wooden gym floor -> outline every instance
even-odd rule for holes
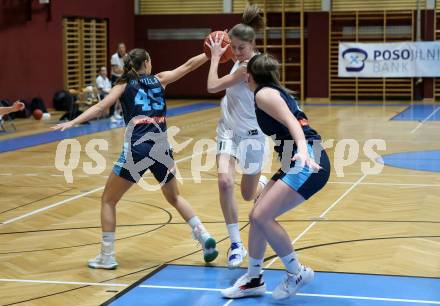
[[[120,128],[78,137],[81,147],[79,167],[73,171],[73,183],[67,183],[60,171],[55,168],[55,158],[58,141],[0,154],[0,269],[0,305],[98,305],[109,299],[124,288],[105,284],[131,284],[165,263],[204,265],[200,249],[191,237],[189,228],[172,207],[166,203],[159,191],[148,192],[137,186],[133,187],[120,202],[117,209],[118,222],[116,252],[120,267],[113,271],[87,269],[86,261],[98,253],[100,238],[100,196],[108,174],[121,151],[124,129]],[[404,105],[372,105],[304,106],[312,126],[320,132],[324,140],[334,139],[334,145],[327,150],[334,166],[344,161],[335,159],[335,146],[341,139],[355,139],[359,144],[359,159],[342,169],[344,173],[337,173],[333,166],[330,180],[326,187],[309,201],[279,219],[289,233],[302,262],[319,271],[347,272],[428,277],[440,277],[440,172],[421,171],[385,166],[379,175],[371,175],[362,173],[362,163],[371,162],[362,150],[368,139],[384,139],[387,150],[377,152],[382,155],[401,152],[439,150],[440,140],[440,121],[390,121],[392,117],[405,109]],[[211,233],[217,238],[220,255],[213,265],[225,266],[229,242],[219,203],[215,167],[201,172],[201,184],[192,180],[191,161],[200,159],[200,151],[194,150],[196,140],[208,138],[214,140],[219,111],[218,107],[169,118],[168,125],[181,128],[175,139],[179,144],[191,140],[190,144],[175,155],[181,175],[181,192],[190,202]],[[98,174],[84,174],[82,162],[91,162],[84,149],[87,142],[95,138],[103,139],[109,142],[108,151],[100,151],[106,160],[106,167]],[[0,134],[0,140],[47,131],[51,123],[29,120],[17,121],[18,132]],[[239,188],[235,189],[242,235],[246,243],[248,230],[247,214],[252,204],[240,198]],[[265,262],[266,268],[282,268],[279,260]],[[274,157],[272,169],[265,174],[269,177],[278,167]],[[177,107],[196,102],[169,102]],[[215,151],[211,150],[205,161],[213,161]],[[273,251],[268,249],[266,257],[273,255]],[[153,182],[147,174],[147,181]]]

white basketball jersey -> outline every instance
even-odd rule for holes
[[[226,89],[226,94],[221,103],[221,119],[227,128],[231,129],[234,133],[243,137],[261,137],[264,135],[258,125],[256,118],[254,102],[254,93],[250,90],[245,81],[243,81]],[[232,74],[239,68],[240,63],[237,61],[231,70],[230,74]]]

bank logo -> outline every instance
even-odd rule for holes
[[[344,51],[343,50],[342,57],[346,64],[345,68],[347,72],[359,72],[363,70],[365,66],[365,61],[368,57],[368,53],[364,50],[359,48],[349,48]]]

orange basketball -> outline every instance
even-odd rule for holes
[[[42,118],[43,114],[43,112],[39,109],[35,109],[32,114],[34,118],[34,119],[39,120]]]
[[[204,43],[204,53],[208,56],[206,57],[211,58],[211,52],[210,48],[206,45],[206,43],[210,44],[209,36],[211,36],[212,40],[215,40],[215,37],[218,32],[218,37],[220,37],[224,34],[223,40],[222,43],[222,47],[228,46],[225,52],[222,56],[220,60],[220,63],[224,63],[230,60],[234,57],[230,43],[231,43],[230,37],[229,36],[226,32],[220,31],[216,31],[212,32],[205,38]]]

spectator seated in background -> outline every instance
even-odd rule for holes
[[[61,121],[68,120],[72,120],[78,116],[82,113],[79,109],[79,107],[76,102],[78,98],[79,92],[74,89],[70,89],[67,91],[63,90],[57,91],[54,95],[53,100],[53,104],[56,110],[61,111],[66,111],[59,119]]]
[[[68,93],[71,98],[69,105],[69,109],[67,109],[68,113],[67,113],[60,118],[60,121],[65,120],[71,118],[75,118],[90,107],[97,103],[101,100],[100,97],[98,88],[92,86],[88,86],[80,90],[73,89],[69,89]],[[106,117],[109,115],[107,110],[101,114],[102,117]]]
[[[80,102],[89,106],[90,106],[97,103],[101,100],[100,98],[99,89],[91,85],[86,87],[82,89],[82,94],[80,94]]]
[[[107,76],[107,68],[105,67],[101,67],[98,77],[96,79],[96,86],[99,91],[100,100],[101,99],[102,99],[110,92],[111,88],[112,87],[111,82]]]

